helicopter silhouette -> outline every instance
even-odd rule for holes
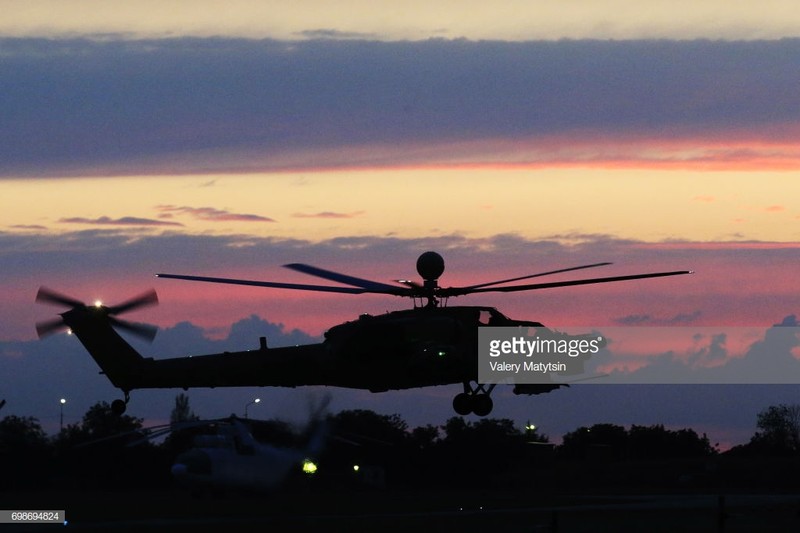
[[[441,287],[438,282],[445,269],[442,256],[429,250],[418,257],[416,265],[423,282],[400,280],[394,285],[356,277],[304,264],[288,264],[287,268],[348,286],[316,285],[171,274],[156,274],[161,278],[273,288],[352,294],[381,294],[413,298],[415,307],[376,316],[361,315],[358,319],[334,326],[327,331],[322,343],[289,347],[269,348],[265,337],[260,338],[259,347],[253,350],[163,359],[144,358],[116,332],[115,327],[152,341],[156,333],[155,327],[121,320],[116,316],[158,303],[156,292],[151,290],[116,306],[88,305],[44,287],[39,290],[35,301],[69,307],[57,319],[36,324],[40,338],[67,328],[77,337],[114,386],[123,391],[124,399],[112,401],[113,412],[124,413],[132,390],[158,388],[273,386],[290,387],[320,385],[359,389],[380,392],[461,383],[464,390],[453,398],[453,408],[459,414],[485,416],[492,412],[493,402],[490,395],[497,384],[478,384],[478,327],[485,326],[544,327],[538,322],[510,319],[491,306],[445,306],[448,298],[479,293],[524,291],[690,274],[686,270],[516,285],[507,284],[548,275],[605,266],[607,262],[589,264],[461,287]],[[515,384],[514,394],[542,394],[568,385],[561,383]]]
[[[257,491],[273,491],[283,484],[293,470],[300,470],[301,466],[307,471],[315,466],[313,460],[319,456],[327,433],[327,427],[321,423],[303,448],[282,447],[259,442],[241,420],[231,416],[224,424],[219,424],[215,435],[199,435],[194,437],[191,448],[177,456],[171,468],[171,472],[176,482],[192,491],[243,489]]]
[[[190,447],[177,455],[170,469],[173,478],[177,484],[197,494],[214,491],[241,490],[260,492],[274,491],[284,483],[293,471],[308,470],[313,467],[323,448],[328,434],[327,422],[313,421],[313,430],[304,446],[296,447],[284,446],[258,441],[245,422],[233,415],[226,419],[211,421],[191,421],[172,424],[147,435],[145,439],[154,439],[171,432],[195,428],[214,429],[213,433],[204,432],[193,436]]]
[[[312,414],[306,430],[308,436],[303,445],[264,441],[257,438],[252,431],[254,427],[269,425],[271,421],[244,420],[233,414],[226,418],[210,420],[185,420],[118,433],[78,444],[75,449],[95,446],[102,443],[117,442],[128,448],[135,447],[168,435],[177,436],[180,449],[169,468],[175,483],[196,495],[209,494],[222,494],[228,491],[269,492],[280,488],[294,472],[315,473],[316,463],[326,444],[329,436],[329,423],[321,414],[327,403],[327,398],[317,413]],[[285,437],[271,440],[287,440]]]

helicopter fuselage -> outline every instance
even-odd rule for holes
[[[397,311],[377,316],[361,315],[358,319],[335,326],[326,332],[322,343],[296,346],[269,348],[265,338],[255,350],[159,359],[140,357],[111,327],[85,316],[64,316],[66,323],[84,344],[114,385],[126,391],[148,388],[174,388],[260,386],[290,386],[322,385],[369,390],[375,392],[468,382],[477,380],[477,333],[480,325],[535,326],[539,323],[511,320],[492,307],[437,307]]]

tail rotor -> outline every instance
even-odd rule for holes
[[[153,341],[158,328],[150,325],[131,322],[117,318],[117,316],[131,311],[158,304],[158,298],[155,290],[149,290],[116,306],[105,306],[98,302],[93,305],[88,305],[80,301],[45,287],[41,287],[38,292],[36,298],[37,303],[60,306],[70,308],[57,318],[37,323],[36,328],[39,338],[43,338],[52,334],[71,329],[71,324],[79,323],[81,319],[104,319],[116,328],[123,330],[148,341]]]

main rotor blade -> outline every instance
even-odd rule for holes
[[[417,290],[422,290],[423,286],[417,282],[410,280],[400,279],[398,279],[393,281],[404,285],[412,289]]]
[[[36,297],[36,302],[59,305],[72,308],[84,306],[84,303],[75,299],[52,290],[42,286],[39,290]]]
[[[325,279],[374,291],[381,292],[387,290],[394,290],[398,288],[392,285],[356,277],[343,274],[305,264],[295,263],[283,265],[283,267],[307,274]]]
[[[123,303],[115,306],[109,307],[108,312],[113,315],[128,312],[138,308],[145,307],[158,304],[158,298],[155,289],[150,289],[150,290]]]
[[[692,271],[674,271],[670,272],[665,272],[620,276],[555,282],[502,287],[487,287],[474,289],[464,288],[444,288],[440,290],[439,295],[444,297],[464,295],[466,294],[488,292],[512,292],[571,286],[615,282],[620,281],[681,275],[694,273]]]
[[[223,278],[167,274],[156,274],[157,277],[175,279],[194,281],[240,285],[263,287],[278,288],[324,292],[331,292],[351,294],[378,293],[384,293],[402,295],[406,293],[409,289],[398,287],[387,286],[392,288],[393,292],[374,290],[364,288],[327,286],[274,282],[246,280]]]
[[[567,268],[545,272],[497,281],[485,283],[464,287],[466,289],[475,289],[495,285],[507,283],[528,279],[566,272],[603,266],[610,265],[613,263],[607,262],[598,263]]]

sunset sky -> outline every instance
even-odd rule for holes
[[[693,276],[506,295],[469,296],[449,303],[496,306],[509,316],[559,325],[771,326],[798,312],[800,239],[800,13],[793,2],[586,1],[414,2],[200,2],[0,1],[0,275],[5,299],[0,309],[0,397],[9,400],[5,411],[49,419],[55,395],[84,395],[83,404],[116,397],[80,350],[39,360],[42,347],[75,339],[36,341],[34,324],[59,310],[32,303],[43,284],[86,301],[118,302],[154,286],[162,305],[133,316],[175,333],[183,321],[203,329],[196,348],[224,350],[234,322],[254,317],[314,336],[356,315],[404,308],[411,303],[379,296],[322,295],[156,280],[157,272],[315,283],[281,264],[303,262],[384,282],[417,276],[413,264],[421,251],[438,250],[448,263],[442,286],[468,284],[601,261],[615,263],[592,272],[599,276],[691,268]],[[740,442],[753,432],[757,410],[797,394],[791,386],[733,394],[742,404],[727,405],[721,392],[693,391],[707,409],[689,416],[663,388],[652,409],[579,410],[590,394],[620,395],[609,387],[575,387],[539,398],[499,398],[494,415],[522,420],[547,411],[553,436],[593,422],[701,425],[723,442]],[[453,388],[386,396],[342,395],[335,406],[415,411],[419,423],[441,423],[449,414]],[[170,410],[171,393],[135,393],[142,417],[157,418]],[[229,410],[257,391],[210,391],[192,401]],[[298,403],[299,391],[282,391],[276,410]]]

